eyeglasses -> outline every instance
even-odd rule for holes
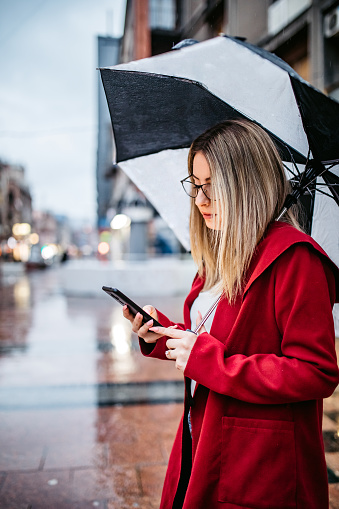
[[[180,181],[182,185],[184,190],[189,197],[196,198],[196,196],[197,198],[200,188],[208,200],[211,200],[211,184],[207,183],[200,185],[193,183],[191,179],[193,177],[189,176],[184,179]]]

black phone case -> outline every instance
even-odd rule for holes
[[[146,312],[139,306],[125,295],[121,291],[116,288],[106,287],[108,286],[103,286],[102,289],[113,298],[123,306],[126,304],[134,316],[139,312],[143,317],[143,324],[153,319],[153,326],[157,326],[162,327],[162,325]]]

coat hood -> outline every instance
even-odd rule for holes
[[[292,246],[298,243],[303,243],[308,245],[311,249],[315,250],[325,264],[326,263],[330,268],[334,275],[336,283],[336,302],[339,302],[339,270],[337,266],[329,257],[317,242],[310,236],[298,230],[292,226],[280,221],[276,221],[269,226],[265,235],[258,245],[252,260],[250,269],[251,275],[246,285],[244,292],[244,297],[249,288],[260,275],[281,255]]]

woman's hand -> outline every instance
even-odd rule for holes
[[[149,332],[150,326],[151,328],[153,324],[153,320],[148,322],[143,325],[142,323],[143,319],[141,312],[134,316],[129,310],[128,306],[126,304],[123,308],[123,316],[131,322],[132,326],[132,330],[147,343],[154,343],[164,334],[157,334],[153,332]],[[156,320],[158,320],[157,310],[151,305],[146,305],[143,309]]]
[[[197,338],[197,334],[189,331],[184,331],[172,328],[156,327],[151,327],[150,330],[152,330],[156,333],[171,338],[166,341],[167,350],[166,355],[167,359],[174,360],[176,364],[176,368],[184,373],[191,352]],[[199,324],[202,318],[201,313],[198,311],[197,324]],[[203,325],[199,330],[198,334],[207,331]]]

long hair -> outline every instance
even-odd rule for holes
[[[201,135],[192,143],[188,158],[188,167],[189,175],[193,175],[193,162],[195,155],[199,152],[205,156],[210,168],[212,188],[211,205],[221,219],[221,226],[219,231],[208,229],[192,197],[191,202],[190,231],[192,255],[198,267],[199,275],[205,277],[205,290],[212,288],[216,283],[218,292],[223,292],[231,303],[244,288],[246,273],[257,245],[263,237],[269,224],[276,219],[283,206],[286,196],[291,190],[278,152],[272,140],[264,130],[250,121],[238,119],[226,121],[211,128]],[[299,225],[290,209],[282,220],[299,229]]]

